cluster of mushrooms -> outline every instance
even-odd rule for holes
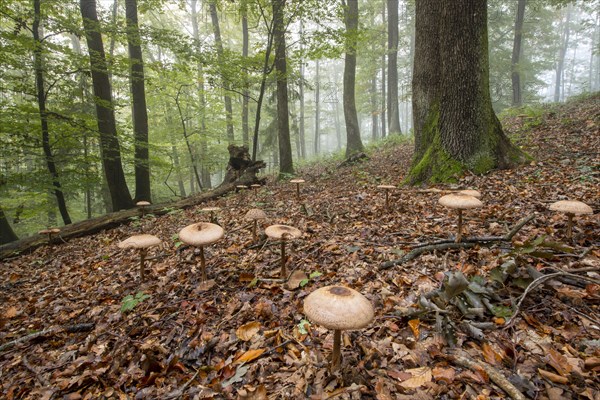
[[[305,315],[311,321],[333,331],[333,348],[331,356],[331,371],[337,370],[341,363],[341,331],[361,329],[369,325],[374,317],[374,310],[370,301],[354,289],[341,285],[320,287],[305,298],[303,306]],[[221,210],[217,207],[208,207],[201,210],[210,213],[210,222],[198,222],[187,226],[180,230],[179,239],[184,243],[199,249],[201,277],[200,286],[207,284],[206,262],[203,248],[223,238],[225,231],[218,223],[215,213]],[[463,210],[482,207],[481,193],[476,190],[470,189],[451,193],[440,197],[439,203],[448,208],[458,210],[458,230],[455,241],[462,241]],[[287,279],[285,247],[287,242],[301,237],[302,232],[295,227],[276,224],[267,227],[264,232],[267,237],[281,241],[281,267],[280,278]],[[155,236],[142,233],[131,237],[117,244],[121,248],[131,248],[138,249],[140,253],[140,280],[145,278],[144,265],[147,249],[160,244],[161,240]],[[574,215],[591,214],[593,210],[581,201],[564,200],[551,204],[550,210],[566,213],[568,220],[566,236],[571,240],[573,219]],[[258,241],[258,223],[268,217],[262,209],[254,208],[246,212],[245,219],[252,222],[252,233],[254,242]],[[385,191],[385,207],[390,208],[390,192],[397,187],[390,185],[379,185],[378,188]],[[289,181],[296,186],[296,196],[299,201],[301,197],[300,185],[305,182],[302,178]],[[146,208],[151,204],[147,202],[137,202],[143,217]],[[236,191],[241,192],[240,202],[248,186],[238,186]],[[252,185],[251,188],[257,197],[260,185]]]

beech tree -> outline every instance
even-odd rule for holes
[[[388,10],[388,82],[387,98],[388,118],[388,131],[390,135],[397,134],[401,134],[399,114],[398,81],[398,43],[399,39],[398,24],[398,7],[399,5],[397,0],[387,0]]]
[[[407,180],[411,183],[446,181],[467,170],[477,173],[483,173],[495,168],[507,168],[524,161],[526,157],[520,150],[511,144],[492,108],[489,86],[489,73],[487,31],[487,0],[474,0],[463,4],[459,7],[451,0],[416,0],[416,28],[413,85],[413,113],[415,137],[415,153]]]
[[[511,61],[511,72],[512,90],[513,96],[512,105],[517,107],[522,105],[522,94],[521,73],[520,62],[522,50],[522,41],[525,9],[527,0],[518,0],[517,7],[517,11],[515,20],[513,49]]]

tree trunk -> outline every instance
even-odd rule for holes
[[[12,242],[17,241],[19,238],[14,232],[8,221],[4,212],[0,206],[0,246]]]
[[[300,106],[299,129],[300,153],[300,157],[304,159],[306,156],[305,128],[305,114],[304,91],[304,61],[305,60],[301,59],[299,69],[300,76],[299,83],[299,96]],[[303,37],[303,24],[301,20],[300,25],[300,37]],[[302,40],[300,43],[300,52],[302,55],[303,47]]]
[[[371,100],[371,105],[372,127],[372,140],[378,140],[378,115],[377,92],[377,77],[373,76],[371,79],[371,94],[370,92]]]
[[[97,99],[95,102],[103,165],[110,193],[113,210],[119,210],[129,208],[133,205],[132,199],[128,190],[121,162],[120,147],[117,135],[113,104],[112,99],[111,86],[109,81],[103,44],[100,32],[95,0],[80,0],[80,8],[90,56],[90,66],[93,84],[94,95]]]
[[[387,134],[386,104],[387,100],[386,85],[386,52],[384,51],[381,57],[381,89],[382,93],[381,104],[381,111],[380,115],[381,121],[381,137],[385,138]],[[385,25],[386,21],[386,0],[382,0],[382,11],[381,9],[382,24]],[[382,48],[385,49],[386,47],[386,35],[384,31],[382,34]]]
[[[343,0],[344,12],[344,23],[346,28],[345,51],[344,76],[343,81],[343,92],[344,114],[346,125],[347,142],[346,145],[346,158],[356,153],[364,150],[363,144],[361,139],[355,100],[356,51],[357,46],[358,14],[358,0]]]
[[[571,6],[569,3],[566,8],[566,14],[564,23],[563,27],[563,31],[561,45],[558,56],[556,71],[555,81],[554,102],[558,102],[561,101],[561,94],[562,80],[564,72],[564,63],[567,50],[569,45],[570,28]],[[563,98],[565,93],[562,93]]]
[[[48,119],[46,108],[46,101],[45,84],[43,70],[42,39],[40,39],[40,29],[41,11],[40,0],[34,0],[34,19],[32,28],[34,41],[34,66],[36,82],[37,101],[38,103],[41,126],[42,138],[42,145],[46,161],[46,165],[52,179],[53,191],[64,224],[67,225],[72,222],[67,209],[65,200],[50,143]]]
[[[527,0],[518,0],[517,7],[517,11],[515,23],[513,49],[512,53],[511,66],[512,94],[513,92],[512,106],[519,107],[522,105],[522,91],[520,61],[522,50],[522,35],[525,9]]]
[[[232,109],[232,103],[230,93],[230,88],[228,80],[225,75],[224,69],[222,72],[222,82],[224,93],[224,99],[226,115],[227,135],[227,139],[230,144],[234,142],[233,112]],[[216,5],[216,0],[210,0],[209,6],[213,29],[219,64],[223,65],[225,61],[224,58],[224,53],[220,30],[218,15]]]
[[[314,146],[314,154],[318,156],[320,149],[320,78],[319,61],[317,58],[315,67],[316,69],[315,75],[316,79],[315,86],[315,131],[314,135],[315,139]]]
[[[398,74],[397,60],[399,35],[398,30],[398,0],[387,0],[388,10],[388,89],[387,93],[388,123],[388,131],[390,135],[397,134],[401,134],[399,115]]]
[[[487,0],[476,0],[464,3],[459,9],[452,0],[416,0],[416,35],[413,83],[413,112],[415,135],[415,153],[407,181],[412,184],[424,182],[440,182],[454,179],[466,170],[479,174],[495,168],[507,168],[524,161],[526,156],[509,142],[492,108],[489,87],[489,75],[487,33]]]
[[[279,151],[280,165],[279,169],[281,175],[285,173],[291,174],[294,172],[290,137],[288,102],[287,79],[286,45],[285,38],[284,11],[286,0],[273,0],[272,4],[273,12],[273,35],[275,46],[275,67],[277,75],[277,120]]]
[[[130,85],[132,100],[132,114],[135,143],[135,180],[136,184],[135,195],[135,200],[139,201],[143,200],[151,202],[150,174],[149,161],[148,134],[148,120],[145,93],[144,68],[141,44],[141,40],[138,23],[137,0],[125,0],[126,12],[127,34],[130,68]]]
[[[249,145],[249,80],[247,71],[244,68],[243,73],[242,111],[242,138],[244,147]],[[247,11],[247,4],[244,0],[242,4],[242,56],[245,61],[248,57],[249,53],[249,39]]]

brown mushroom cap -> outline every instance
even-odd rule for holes
[[[584,203],[576,200],[562,200],[554,203],[549,206],[550,210],[559,212],[568,213],[576,215],[589,214],[593,214],[593,211],[591,207]]]
[[[253,188],[259,188],[262,186],[259,184],[251,184],[250,187]]]
[[[49,229],[44,229],[39,231],[38,234],[46,235],[49,234],[55,234],[60,233],[61,230],[58,228],[47,228]]]
[[[303,233],[298,229],[290,226],[284,225],[271,225],[265,229],[265,233],[268,237],[276,239],[281,239],[285,234],[285,239],[296,239],[300,237]]]
[[[481,194],[479,191],[472,189],[467,189],[463,190],[460,190],[459,193],[469,195],[479,199],[480,197],[481,199]]]
[[[161,240],[157,237],[153,235],[147,234],[141,234],[135,235],[130,237],[125,240],[118,243],[118,247],[124,249],[133,248],[137,249],[146,248],[152,247],[160,244]]]
[[[206,212],[214,212],[219,211],[222,209],[219,207],[207,207],[203,208],[199,211]]]
[[[393,185],[378,185],[377,188],[382,189],[388,190],[390,189],[394,189],[397,187]]]
[[[300,178],[296,178],[291,180],[290,179],[290,183],[297,183],[295,184],[301,183],[305,183],[305,180]]]
[[[478,208],[483,206],[483,204],[480,200],[475,197],[466,194],[458,193],[452,193],[441,197],[438,201],[443,206],[454,209],[465,209]]]
[[[181,241],[187,244],[195,246],[202,246],[210,244],[220,239],[224,236],[224,229],[218,225],[206,222],[198,222],[200,223],[191,224],[180,230],[179,237]]]
[[[147,201],[138,201],[137,203],[136,201],[136,206],[141,207],[145,207],[151,205],[151,203]]]
[[[347,287],[341,286],[325,286],[311,293],[304,301],[304,312],[308,319],[329,329],[342,330],[348,330],[364,328],[374,319],[374,310],[370,301],[357,291]]]
[[[266,213],[263,210],[255,208],[256,209],[251,209],[246,213],[245,218],[245,219],[249,220],[253,220],[266,219],[267,217]]]

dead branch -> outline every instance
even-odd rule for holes
[[[72,325],[57,326],[45,329],[41,331],[30,334],[16,339],[6,343],[0,346],[0,352],[8,349],[18,344],[28,342],[37,338],[44,337],[57,334],[63,332],[72,333],[85,332],[89,331],[93,329],[95,325],[94,323],[84,323]]]
[[[489,364],[470,358],[467,354],[461,351],[454,351],[450,356],[451,361],[458,365],[475,371],[483,369],[491,380],[509,395],[514,400],[526,400],[526,398],[516,387],[497,370]]]
[[[412,260],[422,254],[436,250],[459,249],[471,248],[477,245],[489,246],[497,242],[510,242],[519,230],[536,217],[534,215],[530,215],[517,223],[506,235],[502,236],[477,237],[465,238],[460,243],[455,243],[454,240],[448,239],[420,245],[399,259],[389,261],[382,263],[379,267],[380,270],[388,269],[396,265],[399,265]]]

